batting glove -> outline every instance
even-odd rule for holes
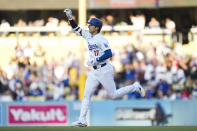
[[[68,20],[72,20],[72,11],[69,9],[65,9],[64,12],[65,12],[68,19]]]
[[[96,58],[94,58],[87,61],[87,63],[88,66],[94,66],[98,64],[98,60],[97,62]]]

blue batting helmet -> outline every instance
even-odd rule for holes
[[[97,18],[93,18],[87,23],[93,25],[97,27],[102,28],[102,21]]]

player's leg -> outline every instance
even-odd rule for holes
[[[75,126],[87,126],[87,125],[86,119],[87,113],[89,109],[91,97],[94,92],[98,86],[99,84],[99,83],[94,77],[92,74],[92,72],[91,72],[88,77],[86,81],[86,83],[85,87],[84,96],[82,101],[80,114],[79,121],[73,123],[72,125]]]
[[[112,67],[110,67],[111,65],[108,68],[108,70],[104,72],[102,77],[99,78],[101,79],[99,79],[104,88],[107,90],[109,96],[113,99],[119,98],[123,96],[128,93],[132,92],[136,92],[135,91],[140,93],[142,97],[143,95],[144,97],[145,93],[144,90],[138,82],[135,82],[134,84],[120,88],[121,89],[116,90],[116,86],[114,80],[114,71]]]
[[[99,83],[96,79],[93,78],[95,77],[89,76],[86,81],[85,89],[84,93],[84,97],[83,98],[81,107],[80,118],[81,120],[86,119],[86,116],[89,108],[91,97],[96,89],[98,87]]]

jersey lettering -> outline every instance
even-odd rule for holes
[[[98,56],[99,52],[99,50],[94,50],[94,55],[97,56]]]
[[[95,44],[91,45],[90,43],[88,46],[89,50],[92,50],[97,48],[99,47]]]

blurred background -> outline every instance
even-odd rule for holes
[[[197,116],[195,112],[197,108],[197,0],[32,0],[0,0],[0,126],[40,126],[55,125],[70,126],[72,122],[76,120],[79,115],[80,107],[80,102],[83,98],[84,84],[90,68],[85,66],[85,61],[88,60],[88,53],[87,46],[83,39],[72,32],[63,10],[69,7],[73,12],[73,17],[79,25],[87,29],[86,23],[91,18],[96,17],[102,20],[103,26],[101,33],[108,39],[114,55],[110,61],[114,67],[115,73],[114,78],[116,83],[117,89],[130,84],[138,80],[146,90],[146,97],[142,99],[139,93],[130,93],[119,99],[115,100],[109,100],[107,93],[100,84],[92,97],[92,102],[88,116],[89,121],[89,125],[98,126],[136,126],[140,125],[144,126],[183,125],[197,125]]]

